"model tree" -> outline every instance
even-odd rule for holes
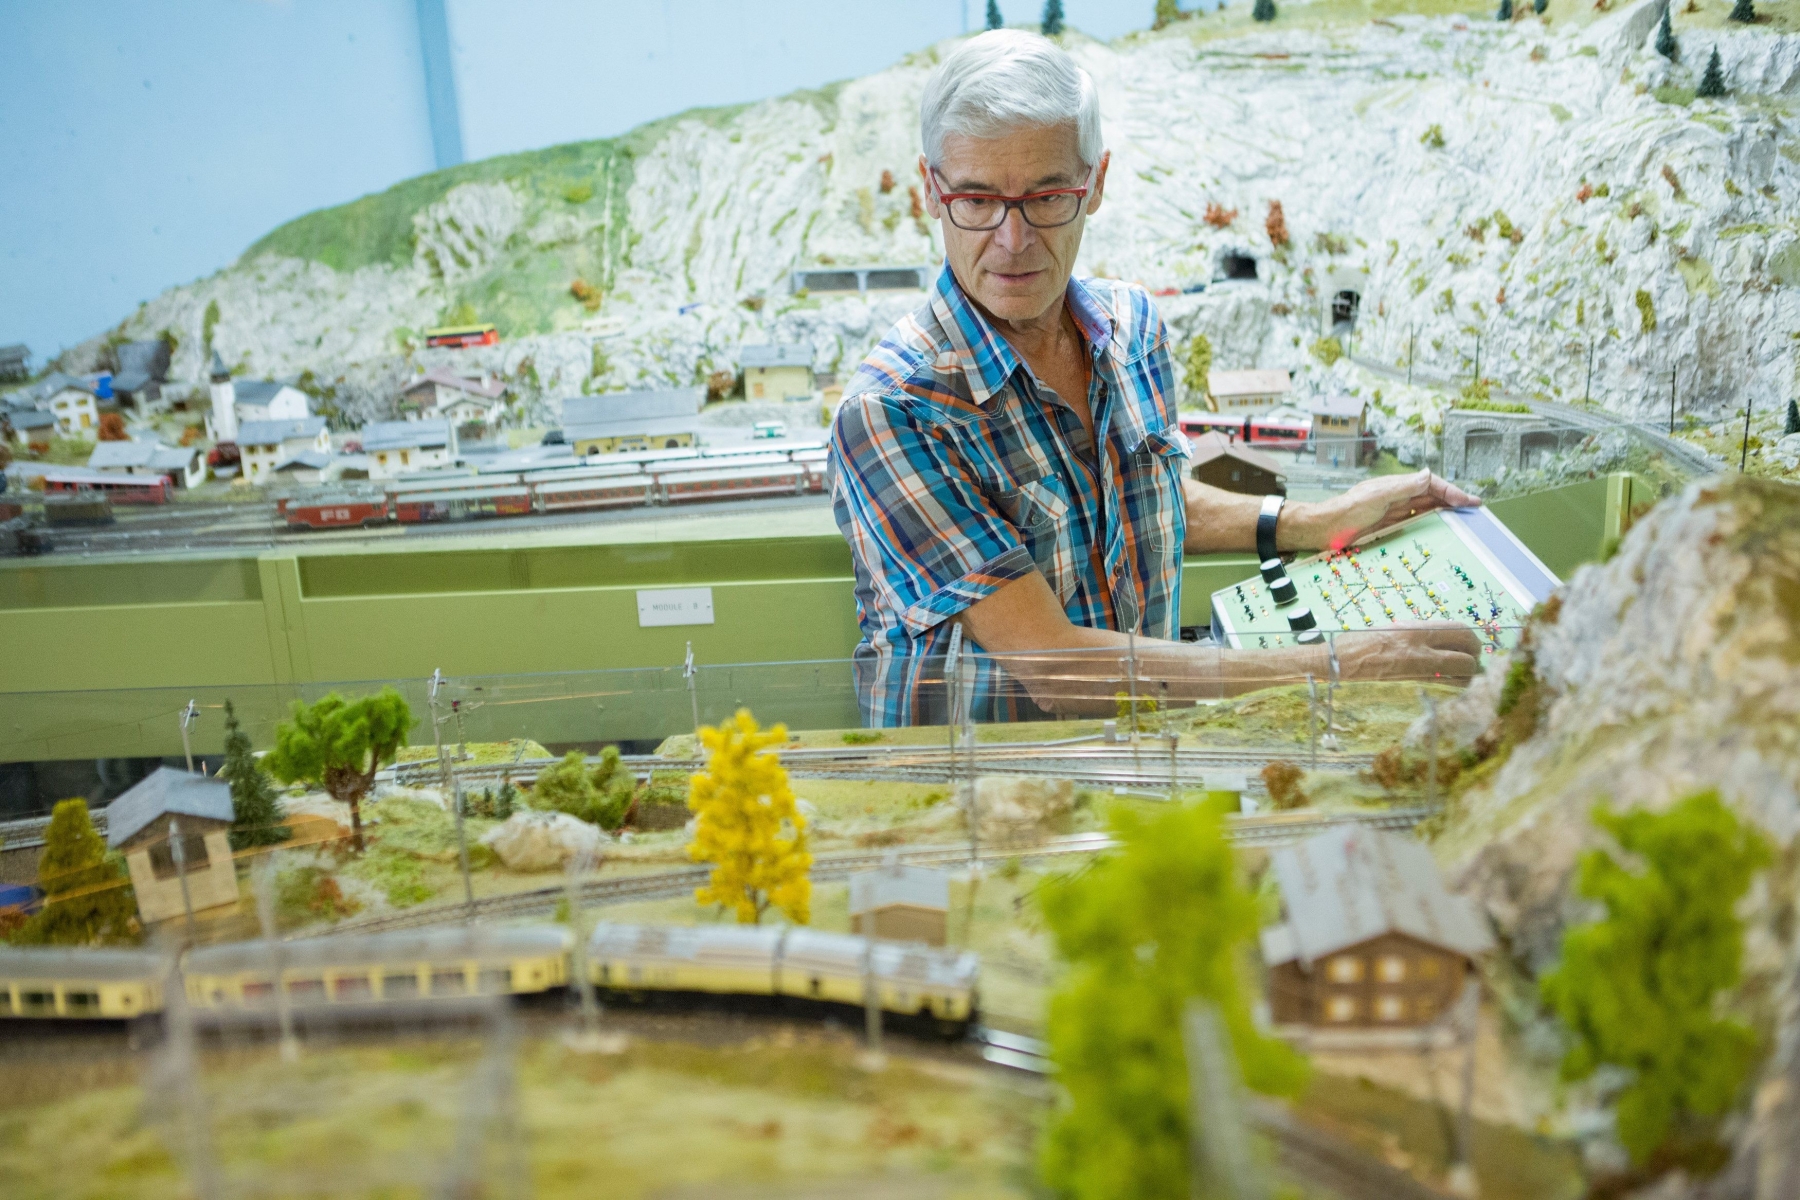
[[[1654,43],[1656,51],[1671,61],[1677,60],[1680,52],[1672,31],[1672,3],[1664,5],[1656,39]]]
[[[1156,0],[1154,11],[1153,29],[1161,29],[1181,19],[1182,15],[1179,5],[1178,0]]]
[[[1185,1006],[1194,998],[1216,1005],[1245,1082],[1255,1091],[1290,1094],[1304,1081],[1304,1062],[1289,1046],[1256,1031],[1241,971],[1245,944],[1258,936],[1258,904],[1245,888],[1223,830],[1222,804],[1179,807],[1152,818],[1116,810],[1110,826],[1122,849],[1077,875],[1043,884],[1041,908],[1067,972],[1050,1005],[1047,1037],[1066,1099],[1044,1142],[1043,1165],[1050,1189],[1058,1195],[1095,1200],[1126,1196],[1178,1199],[1189,1196],[1189,1090],[1181,1028]]]
[[[14,935],[13,942],[22,944],[84,945],[135,940],[138,931],[134,893],[117,860],[110,858],[105,844],[94,828],[85,799],[67,799],[56,804],[45,834],[45,846],[38,863],[38,879],[46,894],[43,908]]]
[[[1719,98],[1727,94],[1722,72],[1722,65],[1719,52],[1715,45],[1701,81],[1696,90],[1696,96],[1704,98]]]
[[[1184,366],[1183,381],[1188,397],[1205,404],[1209,395],[1209,376],[1213,358],[1213,349],[1207,336],[1203,333],[1196,333],[1190,340]]]
[[[1041,23],[1041,33],[1047,37],[1056,37],[1062,34],[1064,27],[1064,17],[1062,0],[1046,0]]]
[[[1758,1042],[1749,1026],[1717,1014],[1714,1000],[1740,978],[1744,936],[1735,908],[1757,872],[1774,861],[1769,844],[1760,832],[1741,823],[1712,790],[1688,796],[1662,814],[1636,809],[1619,815],[1597,808],[1593,818],[1629,857],[1623,863],[1606,849],[1592,850],[1581,861],[1577,890],[1605,907],[1605,918],[1566,930],[1560,964],[1540,980],[1541,993],[1568,1029],[1569,1044],[1561,1069],[1566,1080],[1586,1079],[1604,1065],[1623,1069],[1630,1080],[1616,1096],[1619,1140],[1638,1164],[1659,1152],[1707,1147],[1713,1123],[1731,1106],[1755,1061]]]
[[[798,810],[787,777],[774,750],[788,740],[784,725],[762,730],[748,710],[739,710],[735,717],[717,727],[702,727],[700,737],[708,756],[706,769],[690,777],[688,808],[696,814],[696,829],[687,851],[691,860],[714,864],[709,884],[695,891],[697,903],[731,908],[740,923],[758,923],[769,908],[777,908],[798,925],[810,921],[810,863],[804,817]]]
[[[533,798],[537,804],[611,830],[619,828],[630,806],[636,787],[636,777],[623,763],[617,746],[604,748],[599,762],[590,772],[580,751],[570,751],[561,762],[540,773],[533,787]]]
[[[1272,245],[1278,248],[1289,244],[1290,239],[1282,204],[1278,199],[1269,202],[1269,209],[1265,223],[1265,228]]]
[[[998,0],[987,0],[986,13],[986,29],[991,30],[999,29],[1004,27],[1004,20],[999,7]]]
[[[291,831],[285,824],[285,812],[271,780],[255,759],[249,737],[243,731],[231,703],[227,701],[225,707],[225,760],[219,774],[229,782],[233,807],[233,821],[228,840],[234,850],[279,844],[289,839]]]
[[[1541,16],[1547,11],[1549,0],[1533,0],[1533,10],[1536,14]]]
[[[334,692],[310,707],[295,702],[292,719],[279,725],[275,748],[265,757],[264,765],[275,778],[285,782],[305,782],[321,787],[334,799],[349,804],[352,820],[353,846],[359,854],[364,848],[359,802],[373,787],[374,776],[382,763],[393,759],[415,722],[405,698],[390,686],[377,694],[349,702]]]
[[[1254,20],[1260,22],[1271,22],[1275,19],[1277,14],[1274,0],[1255,0],[1252,15]]]
[[[1514,10],[1512,0],[1501,0],[1496,19],[1502,22],[1510,22],[1514,16]]]
[[[1800,403],[1794,399],[1790,399],[1787,409],[1783,435],[1790,435],[1800,433]]]
[[[1756,23],[1757,17],[1753,5],[1753,0],[1737,0],[1729,16],[1730,20],[1743,23]]]

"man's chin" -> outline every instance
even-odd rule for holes
[[[1015,283],[995,279],[991,276],[984,279],[978,297],[983,307],[995,317],[1007,320],[1029,320],[1042,316],[1057,304],[1063,293],[1063,289],[1049,287],[1043,275],[1026,282]]]

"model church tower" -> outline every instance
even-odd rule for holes
[[[213,353],[210,369],[210,392],[212,411],[212,437],[215,442],[235,442],[238,434],[235,388],[229,373],[216,349]]]

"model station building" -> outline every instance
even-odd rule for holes
[[[197,776],[162,766],[114,800],[106,809],[108,846],[124,854],[144,926],[184,916],[189,902],[198,916],[236,907],[239,897],[235,866],[227,835],[234,815],[229,785],[220,779]],[[180,833],[182,867],[177,868],[175,848],[169,836],[173,819]],[[183,897],[183,875],[186,879],[187,899]]]
[[[696,419],[705,400],[705,388],[690,388],[627,392],[595,396],[568,397],[563,403],[563,425],[565,439],[577,457],[629,451],[689,448],[697,444]]]
[[[1374,441],[1367,428],[1367,403],[1359,398],[1339,393],[1316,401],[1311,406],[1312,434],[1318,465],[1357,467],[1373,455]]]
[[[1208,391],[1216,411],[1221,413],[1245,415],[1267,411],[1285,403],[1292,386],[1288,371],[1253,369],[1249,370],[1211,370],[1208,374]]]
[[[812,369],[813,351],[809,345],[795,344],[744,345],[740,352],[740,364],[743,368],[745,399],[753,401],[807,399],[813,394],[815,383]]]
[[[1422,1026],[1436,1020],[1459,998],[1481,955],[1493,948],[1493,939],[1470,901],[1447,891],[1428,847],[1414,839],[1367,828],[1346,825],[1272,852],[1271,866],[1280,889],[1285,919],[1261,932],[1272,1018],[1277,1024],[1361,1028]]]
[[[369,477],[382,479],[450,466],[459,454],[455,427],[445,419],[428,420],[399,420],[369,423],[362,431],[362,451],[369,461]]]

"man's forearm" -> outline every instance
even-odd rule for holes
[[[1253,552],[1256,548],[1255,533],[1262,497],[1237,494],[1187,479],[1184,483],[1188,529],[1183,549],[1190,553]],[[1316,516],[1318,505],[1303,502],[1290,502],[1284,506],[1277,523],[1277,547],[1282,550],[1312,550],[1322,547]]]
[[[1139,637],[1133,648],[1123,634],[1112,634],[1117,644],[1044,652],[999,653],[991,661],[1020,682],[1039,707],[1064,716],[1109,715],[1116,710],[1118,696],[1131,691],[1134,673],[1138,697],[1157,701],[1160,707],[1235,696],[1255,689],[1328,675],[1328,651],[1322,646],[1240,652]]]

